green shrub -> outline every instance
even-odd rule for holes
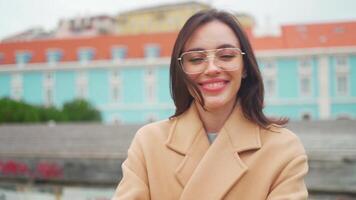
[[[52,121],[61,122],[76,121],[74,122],[83,121],[101,121],[101,117],[100,112],[93,107],[90,103],[84,100],[77,99],[70,102],[65,103],[62,110],[52,107],[34,106],[21,101],[13,100],[9,98],[2,98],[0,101],[0,123],[24,123],[45,122]]]
[[[65,103],[63,107],[63,111],[67,117],[68,121],[101,121],[101,117],[100,112],[95,109],[90,103],[82,99],[77,99],[70,102]]]
[[[3,98],[1,99],[0,100],[0,122],[38,122],[39,120],[39,115],[38,110],[34,107],[21,101],[17,101],[7,98]]]

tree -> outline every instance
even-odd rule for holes
[[[49,107],[37,106],[31,105],[21,101],[17,101],[9,98],[2,98],[0,101],[0,123],[26,123],[56,121],[56,122],[81,121],[101,121],[101,117],[100,112],[93,107],[90,103],[84,100],[77,99],[70,102],[65,103],[62,110],[55,107]]]
[[[36,122],[40,121],[38,110],[34,107],[21,101],[16,101],[9,98],[4,98],[0,99],[0,122]]]
[[[93,107],[90,103],[82,99],[77,99],[70,102],[65,103],[63,107],[63,111],[66,116],[68,121],[101,121],[101,117],[100,112]]]

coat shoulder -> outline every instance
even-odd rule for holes
[[[169,135],[170,130],[172,129],[175,123],[175,119],[171,120],[167,119],[147,124],[143,126],[139,129],[135,135],[134,140],[138,140],[142,143],[152,143],[165,142],[167,139]]]
[[[277,126],[274,126],[267,130],[263,129],[261,129],[261,140],[263,144],[263,146],[270,146],[279,151],[281,151],[292,154],[292,155],[297,156],[304,154],[306,154],[305,149],[299,137],[292,131],[286,128]]]

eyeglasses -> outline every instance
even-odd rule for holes
[[[182,67],[183,71],[187,74],[197,74],[201,73],[205,70],[208,65],[209,58],[213,58],[213,63],[218,67],[225,71],[231,71],[235,70],[240,67],[239,64],[239,59],[246,54],[238,48],[221,48],[219,49],[206,50],[198,51],[190,51],[182,53],[178,60]]]

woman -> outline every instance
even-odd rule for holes
[[[231,199],[251,200],[278,199],[307,199],[307,190],[304,183],[304,177],[308,171],[307,158],[303,146],[294,134],[281,126],[285,124],[286,120],[270,120],[263,113],[263,82],[252,49],[245,34],[235,18],[228,13],[214,10],[198,12],[188,20],[180,32],[177,39],[173,50],[170,67],[170,72],[172,95],[176,108],[175,114],[168,120],[153,123],[145,126],[138,131],[128,151],[128,157],[122,166],[123,176],[113,199],[118,200],[134,199],[191,200],[200,199],[204,200]]]

